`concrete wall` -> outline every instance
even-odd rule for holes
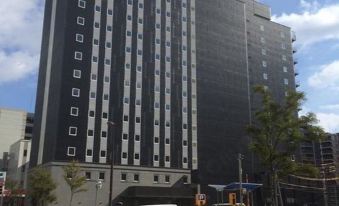
[[[26,118],[27,114],[26,112],[14,110],[0,109],[0,142],[1,140],[0,149],[0,154],[3,154],[3,152],[8,152],[9,150],[10,145],[19,140],[20,139],[24,139],[25,133]]]
[[[137,186],[162,187],[171,187],[181,179],[185,174],[188,178],[188,182],[190,182],[190,170],[182,170],[159,168],[150,168],[127,166],[115,166],[113,176],[113,199],[115,199],[125,191],[128,187]],[[97,193],[97,205],[105,206],[108,205],[110,172],[109,165],[89,164],[80,164],[84,177],[86,172],[91,172],[91,179],[87,181],[83,188],[88,190],[85,192],[76,194],[73,198],[73,205],[90,206],[95,206],[96,185],[99,178],[99,173],[104,172],[106,177],[102,180],[103,184],[102,188]],[[70,198],[70,190],[63,177],[64,174],[63,169],[64,163],[50,163],[45,166],[51,171],[54,181],[58,184],[55,193],[57,197],[57,201],[49,205],[58,206],[64,206],[69,204]],[[154,174],[159,175],[159,183],[153,183],[153,177]],[[123,173],[127,174],[127,181],[121,181],[121,174]],[[139,182],[133,181],[134,174],[139,174]],[[165,183],[165,175],[170,175],[170,183]]]

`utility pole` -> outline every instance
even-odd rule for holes
[[[243,204],[243,195],[242,190],[243,192],[242,183],[242,161],[243,157],[241,153],[239,153],[238,156],[239,172],[239,188],[240,192],[239,196],[240,200],[240,205],[242,206]]]
[[[113,135],[115,123],[111,121],[107,121],[108,129],[110,129],[110,133],[111,144],[110,161],[110,179],[109,202],[108,206],[112,206],[112,199],[113,181],[113,174],[114,156],[114,135]]]

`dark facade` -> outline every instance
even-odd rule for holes
[[[270,21],[269,8],[251,0],[128,0],[124,1],[112,0],[97,0],[93,1],[77,0],[47,0],[46,3],[36,109],[35,124],[31,160],[32,166],[53,162],[63,162],[75,159],[88,164],[106,164],[111,151],[113,151],[115,165],[156,168],[166,168],[186,171],[196,171],[199,183],[203,184],[202,191],[212,194],[207,184],[224,184],[236,181],[238,176],[237,163],[238,152],[244,154],[244,173],[248,174],[251,181],[261,181],[256,177],[255,158],[248,150],[249,138],[245,132],[245,126],[251,123],[253,112],[259,107],[259,100],[252,92],[253,85],[264,84],[281,101],[288,89],[295,89],[290,29]],[[109,126],[106,122],[114,122],[114,127]],[[211,194],[210,202],[215,201]]]

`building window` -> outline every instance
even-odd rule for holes
[[[266,55],[267,53],[265,49],[262,49],[262,53],[261,51],[262,55]]]
[[[108,25],[106,29],[108,32],[112,32],[112,26]]]
[[[127,15],[127,20],[130,21],[132,20],[132,16],[131,15]]]
[[[82,53],[83,52],[80,52],[76,51],[74,57],[76,60],[82,60],[82,56],[83,58]]]
[[[285,65],[283,68],[283,72],[287,72],[287,67]]]
[[[91,80],[96,81],[97,79],[97,75],[95,74],[91,74]]]
[[[135,135],[135,141],[139,142],[140,140],[140,135]]]
[[[136,123],[140,123],[141,122],[141,118],[140,117],[136,117]]]
[[[101,133],[101,137],[106,138],[107,136],[107,132],[106,131],[102,131]]]
[[[70,115],[73,116],[78,116],[79,109],[76,107],[71,107]]]
[[[183,178],[183,183],[186,184],[188,183],[188,176],[184,175]]]
[[[134,174],[133,182],[134,181],[135,182],[139,182],[139,174]]]
[[[96,93],[94,92],[90,92],[90,97],[91,99],[95,99],[96,97]]]
[[[170,183],[170,176],[169,175],[165,175],[165,183]]]
[[[168,121],[166,121],[166,125],[165,123],[166,127],[170,127],[170,122]]]
[[[112,44],[111,46],[111,42],[106,42],[106,48],[111,48]]]
[[[27,157],[27,149],[25,149],[23,153],[23,156],[26,157]]]
[[[266,41],[264,37],[261,37],[260,39],[261,43],[265,43]]]
[[[99,44],[99,40],[97,39],[93,39],[93,44],[96,46],[100,45]]]
[[[76,88],[72,88],[72,96],[75,97],[80,97],[80,89]]]
[[[103,120],[104,119],[108,119],[108,113],[107,112],[103,112],[102,115]]]
[[[104,82],[107,83],[111,82],[110,81],[110,77],[109,76],[105,76],[104,78]]]
[[[139,160],[140,156],[139,153],[135,153],[134,155],[134,159]]]
[[[184,157],[183,159],[183,163],[187,163],[187,157]]]
[[[283,42],[281,45],[281,48],[285,50],[286,48],[286,46]]]
[[[183,146],[188,146],[188,141],[187,140],[183,140]]]
[[[109,59],[105,59],[105,64],[109,66],[111,65],[111,60]]]
[[[140,99],[136,99],[136,105],[139,106],[141,105],[141,100]]]
[[[266,81],[268,78],[268,77],[267,73],[265,73],[264,72],[263,77]]]
[[[103,96],[103,100],[108,101],[109,99],[109,95],[108,94],[104,94]]]
[[[142,9],[143,9],[143,3],[139,3],[139,8]]]
[[[154,106],[156,109],[160,108],[160,106],[159,102],[155,102]]]
[[[166,110],[170,110],[170,105],[168,104],[166,104],[165,107]]]
[[[159,126],[159,120],[155,120],[154,123],[154,125]]]
[[[91,149],[87,149],[86,154],[86,156],[92,156],[93,154],[92,150]]]
[[[121,173],[121,176],[120,181],[125,182],[127,179],[127,174],[125,173]]]
[[[101,151],[100,153],[100,157],[106,157],[106,151]]]
[[[75,156],[76,152],[76,148],[74,147],[68,147],[67,150],[67,156]]]
[[[68,134],[72,136],[76,136],[78,131],[78,128],[76,127],[69,127],[68,130]]]
[[[131,48],[130,47],[126,47],[126,52],[129,53],[131,52]]]
[[[98,12],[102,11],[101,10],[101,7],[98,5],[95,6],[95,11]]]
[[[170,139],[169,138],[165,138],[165,144],[169,145],[170,143]]]
[[[159,175],[154,175],[153,178],[153,183],[159,183]]]
[[[126,97],[124,99],[124,104],[129,104],[129,99],[130,98]]]
[[[105,172],[100,172],[99,175],[99,180],[104,180],[105,178]]]
[[[159,143],[159,137],[154,137],[154,143],[157,144]]]
[[[91,172],[85,172],[86,181],[87,180],[91,180]]]
[[[165,156],[165,162],[170,162],[170,157],[169,156]]]
[[[122,156],[123,159],[127,159],[127,154],[128,153],[124,152],[123,151]]]
[[[88,136],[93,137],[94,135],[94,131],[90,129],[91,130],[88,130],[87,134],[88,132]]]
[[[128,134],[124,133],[122,138],[124,139],[122,140],[128,140]]]
[[[286,55],[282,55],[282,60],[284,61],[288,60],[287,59]]]
[[[143,24],[143,19],[142,18],[138,18],[138,22],[139,24]]]
[[[266,61],[262,61],[262,65],[263,67],[267,67],[267,62]]]
[[[79,0],[78,3],[78,7],[82,8],[86,8],[86,1],[82,0]]]
[[[288,79],[285,78],[284,80],[284,84],[287,85],[288,85],[289,81],[288,83]]]
[[[132,32],[128,30],[127,30],[126,34],[127,36],[131,36],[132,34]]]
[[[98,57],[97,56],[93,56],[92,58],[92,62],[95,63],[99,62],[98,61]]]
[[[85,18],[81,17],[77,17],[77,24],[82,25],[86,24],[85,23]]]
[[[157,162],[159,161],[159,155],[154,155],[154,161]]]
[[[94,27],[98,29],[99,27],[100,29],[100,23],[99,22],[95,22],[94,25]]]
[[[113,10],[112,9],[108,9],[107,12],[108,15],[113,15]]]
[[[76,78],[80,79],[81,77],[81,71],[79,70],[73,70],[73,77]]]
[[[143,38],[143,34],[138,34],[138,39],[142,40]]]
[[[82,43],[83,43],[84,37],[82,34],[76,34],[76,41]]]
[[[95,116],[95,112],[92,110],[90,110],[89,113],[89,117],[94,117]]]
[[[262,25],[260,25],[260,30],[263,31],[264,31],[264,26]]]

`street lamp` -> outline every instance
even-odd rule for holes
[[[113,134],[115,125],[115,123],[111,121],[107,121],[108,128],[110,129],[110,133],[109,134],[111,141],[110,159],[110,180],[109,197],[109,206],[112,206],[112,196],[113,178],[113,174],[114,156],[114,138]]]
[[[102,188],[103,184],[101,180],[98,180],[96,183],[96,189],[95,202],[95,206],[97,205],[97,198],[98,190]]]
[[[243,155],[239,153],[238,155],[239,169],[239,191],[240,191],[239,195],[240,201],[240,205],[242,206],[243,202],[243,195],[242,180],[242,165]]]

